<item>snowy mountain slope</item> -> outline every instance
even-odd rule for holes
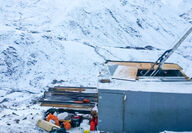
[[[108,59],[119,60],[128,60],[155,61],[166,49],[171,48],[178,39],[191,25],[191,18],[192,0],[180,0],[177,2],[165,0],[164,1],[148,0],[113,0],[109,1],[105,0],[94,1],[84,0],[58,0],[54,1],[48,0],[32,0],[28,1],[24,0],[0,0],[0,101],[1,115],[0,132],[20,132],[18,131],[28,132],[28,128],[32,126],[31,132],[39,132],[35,125],[36,120],[41,117],[42,108],[34,104],[33,100],[40,96],[47,86],[58,85],[93,86],[97,86],[97,76],[100,70],[103,66],[103,62]],[[177,51],[168,61],[178,63],[183,67],[185,72],[191,76],[192,60],[191,48],[192,35],[190,35]],[[14,120],[20,118],[19,122]],[[25,125],[23,128],[20,124]],[[14,129],[18,126],[18,130]]]

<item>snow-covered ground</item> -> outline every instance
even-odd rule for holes
[[[49,86],[59,85],[76,86],[97,86],[97,76],[105,61],[106,60],[154,61],[166,50],[172,47],[177,40],[181,37],[192,24],[192,0],[109,0],[54,0],[0,0],[0,122],[0,133],[27,132],[41,132],[35,125],[38,119],[42,117],[42,112],[47,109],[39,106],[36,101]],[[187,74],[192,77],[192,44],[192,36],[191,34],[167,62],[175,62],[182,66]]]

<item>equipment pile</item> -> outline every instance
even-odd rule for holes
[[[37,126],[49,132],[56,133],[67,133],[67,131],[70,131],[78,127],[81,130],[85,133],[89,133],[91,131],[96,131],[97,129],[98,120],[97,113],[97,92],[96,88],[88,88],[68,87],[64,87],[56,86],[58,87],[51,88],[50,87],[48,91],[44,92],[44,96],[40,99],[41,105],[41,106],[60,107],[58,108],[51,108],[47,110],[44,114],[44,119],[37,122]]]

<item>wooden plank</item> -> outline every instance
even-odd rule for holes
[[[186,80],[191,80],[190,76],[189,78],[182,70],[180,72],[182,73]]]
[[[112,78],[116,79],[131,80],[136,80],[137,76],[137,71],[138,71],[137,67],[123,66],[118,66]]]
[[[99,100],[96,98],[83,98],[79,97],[81,98],[76,97],[78,98],[73,97],[75,98],[64,97],[60,96],[62,97],[50,97],[42,98],[38,101],[41,102],[50,102],[65,103],[74,103],[76,101],[82,101],[82,103],[84,99],[86,99],[90,100],[90,105],[91,103],[95,103]],[[84,102],[83,104],[85,104]]]
[[[116,65],[121,65],[133,67],[137,67],[139,69],[150,69],[153,64],[154,63],[150,63],[140,62],[142,63],[136,62],[121,62],[116,61],[112,62],[109,62],[109,64]],[[169,70],[182,70],[182,69],[179,65],[170,63],[166,63],[164,64],[162,69]],[[154,69],[157,69],[157,65],[155,65]]]
[[[104,83],[110,83],[111,82],[110,79],[102,79],[100,80],[99,81],[99,82]]]
[[[43,100],[39,102],[50,104],[59,104],[72,105],[77,106],[75,105],[79,106],[78,105],[82,106],[86,106],[90,107],[94,106],[96,102],[85,103],[82,101],[59,101],[58,99],[58,101],[50,99],[51,100],[47,99],[43,99]]]
[[[77,92],[81,92],[86,90],[83,88],[69,88],[57,87],[53,87],[55,88],[51,88],[55,91],[64,91],[68,92],[66,91]]]
[[[77,88],[86,89],[98,89],[95,87],[76,87],[72,86],[74,87],[70,86],[56,86],[53,88],[72,88],[79,89]]]
[[[162,68],[162,69],[169,70],[182,70],[182,69],[179,65],[175,64],[164,64]]]
[[[54,107],[62,107],[72,109],[89,109],[87,110],[94,108],[92,107],[87,106],[75,105],[71,105],[61,104],[57,104],[45,103],[41,103],[41,106],[45,106]]]
[[[80,92],[78,91],[92,90],[97,90],[97,88],[95,87],[76,87],[62,86],[56,86],[53,88],[49,88],[49,91],[75,91]]]
[[[61,96],[59,95],[64,96],[73,96],[82,97],[80,96],[87,97],[98,97],[98,93],[86,93],[72,92],[65,92],[51,91],[46,91],[44,92],[45,96],[50,96],[57,95]]]
[[[56,127],[56,129],[60,128],[60,127],[47,121],[41,119],[41,120],[38,121],[36,125],[41,128],[49,132],[53,129],[55,129]]]

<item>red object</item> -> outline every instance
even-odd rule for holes
[[[57,117],[57,116],[54,115],[50,113],[47,117],[46,120],[48,121],[52,120],[56,122],[54,123],[58,126],[60,126],[59,121]]]
[[[90,103],[90,100],[89,99],[85,99],[81,101],[75,101],[73,102],[79,104],[84,103]]]
[[[83,102],[86,103],[90,103],[90,100],[88,99],[84,99]]]
[[[98,126],[98,118],[96,116],[95,118],[91,118],[90,123],[90,131],[95,131],[96,129],[97,124]]]
[[[63,122],[64,126],[66,130],[70,130],[71,128],[71,123],[69,122]]]
[[[81,119],[81,116],[72,116],[72,119]]]
[[[95,131],[96,128],[95,123],[96,122],[92,121],[90,123],[90,131]]]

